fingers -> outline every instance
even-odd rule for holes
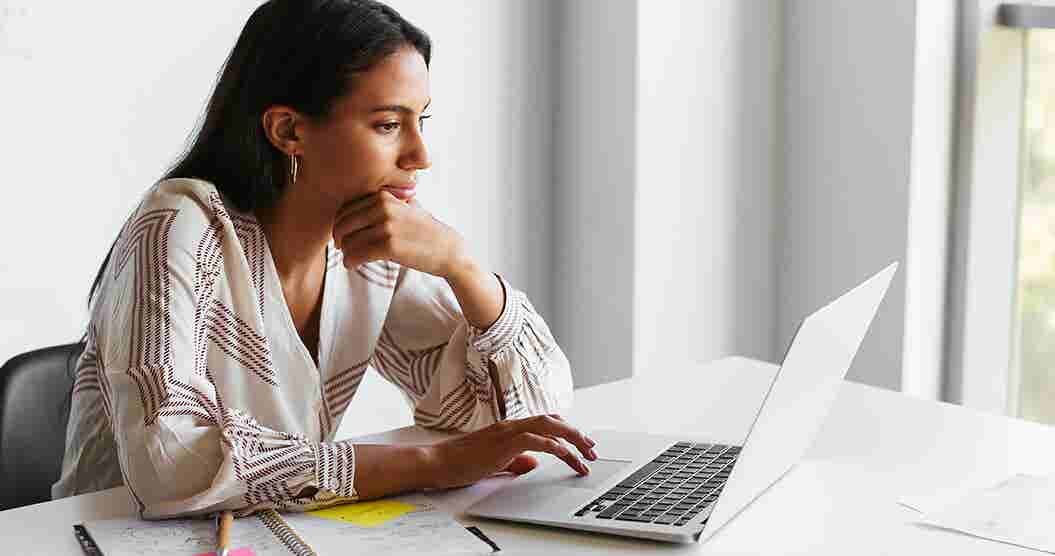
[[[371,192],[360,196],[343,204],[339,209],[336,215],[338,219],[347,214],[353,213],[375,204],[379,202],[381,198],[378,192]]]
[[[335,220],[333,233],[335,242],[339,242],[343,236],[374,224],[396,216],[399,207],[406,206],[405,202],[397,198],[389,192],[383,190],[376,193],[372,193],[347,203],[338,210]]]
[[[339,215],[334,225],[332,234],[336,245],[340,245],[345,237],[356,233],[383,222],[391,216],[384,203],[377,202],[360,207],[357,211],[350,211]]]
[[[388,229],[386,224],[377,224],[357,233],[345,237],[339,247],[345,254],[343,261],[345,267],[351,269],[370,261],[388,259],[392,248],[392,232]]]
[[[522,453],[514,457],[514,458],[506,468],[505,471],[518,475],[522,475],[531,471],[537,467],[539,463],[537,459],[531,455]]]
[[[560,442],[553,438],[529,432],[523,432],[516,435],[514,438],[513,446],[518,453],[524,451],[536,451],[549,453],[561,459],[581,475],[589,474],[589,470],[585,465],[574,453],[569,450]]]
[[[559,415],[551,414],[526,418],[516,422],[514,429],[520,432],[528,432],[565,439],[574,445],[588,460],[597,460],[597,455],[593,447],[597,444],[580,431],[567,423]]]

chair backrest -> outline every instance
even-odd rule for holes
[[[8,509],[51,500],[51,486],[59,477],[65,446],[65,437],[69,411],[69,396],[73,382],[73,369],[84,346],[83,342],[40,349],[18,355],[0,367],[0,510]]]

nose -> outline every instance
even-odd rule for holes
[[[407,134],[407,139],[403,153],[400,162],[400,167],[405,170],[423,170],[431,167],[431,163],[421,130],[415,127],[411,132]]]

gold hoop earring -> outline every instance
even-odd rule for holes
[[[295,154],[291,154],[291,179],[293,184],[297,183],[296,182],[298,169],[297,159]]]

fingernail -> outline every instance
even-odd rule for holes
[[[587,467],[584,463],[580,463],[582,469],[582,473],[585,475],[589,474],[590,470],[588,466]]]
[[[596,442],[590,438],[586,436],[586,440],[590,447],[592,447],[596,446]]]
[[[596,460],[598,457],[596,452],[592,447],[588,452],[588,456],[590,460]]]

